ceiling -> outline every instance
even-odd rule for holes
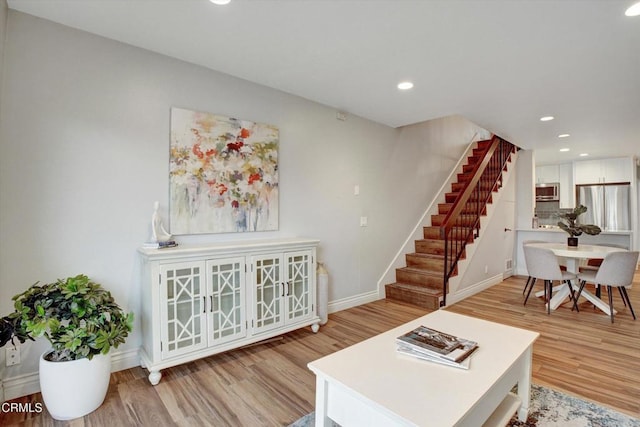
[[[574,159],[584,151],[592,157],[640,155],[640,17],[625,17],[624,10],[636,0],[234,0],[228,6],[217,6],[205,0],[7,0],[10,8],[203,66],[331,106],[337,110],[395,127],[399,127],[457,113],[522,147],[535,150],[538,163],[551,163]],[[396,84],[406,79],[416,84],[410,91],[398,91]],[[540,116],[553,115],[554,121],[540,122]],[[557,151],[561,146],[572,150],[563,154]],[[569,138],[557,138],[562,133],[570,134]]]

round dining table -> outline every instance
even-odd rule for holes
[[[603,259],[608,254],[613,252],[628,251],[625,248],[596,245],[580,244],[575,247],[568,246],[566,243],[530,243],[528,246],[550,249],[557,257],[564,258],[568,272],[579,274],[579,269],[580,261],[586,259]],[[568,298],[570,293],[568,284],[564,283],[552,289],[555,293],[550,301],[550,307],[553,311]],[[594,304],[597,308],[610,315],[610,310],[609,305],[584,288],[581,295]],[[539,291],[535,296],[542,296],[545,292]],[[578,282],[572,284],[577,288]]]

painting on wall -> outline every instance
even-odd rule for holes
[[[170,230],[172,234],[187,234],[268,231],[278,229],[278,154],[279,132],[276,126],[172,107],[171,114],[170,170]]]

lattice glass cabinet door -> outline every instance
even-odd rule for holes
[[[287,322],[298,320],[311,317],[314,309],[311,288],[314,271],[311,251],[300,251],[302,252],[289,253],[285,253],[286,276],[285,280],[286,284],[285,298],[286,318]]]
[[[205,333],[206,327],[206,308],[204,274],[204,262],[185,262],[161,266],[160,288],[161,300],[162,336],[161,345],[163,358],[168,358],[203,348],[207,346]]]
[[[283,308],[283,303],[284,287],[282,281],[282,258],[281,254],[271,254],[267,255],[252,256],[252,271],[254,290],[253,322],[254,333],[275,328],[284,325]]]
[[[245,292],[245,257],[236,258],[207,261],[207,271],[209,282],[208,287],[209,309],[209,345],[216,345],[242,338],[246,336]]]

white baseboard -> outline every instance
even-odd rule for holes
[[[9,400],[40,392],[39,377],[38,371],[9,378],[5,378],[2,382],[3,395],[2,402]],[[140,361],[137,349],[123,351],[115,351],[112,355],[112,360],[111,371],[114,372],[131,368],[140,365]]]
[[[377,290],[367,293],[329,302],[328,307],[328,313],[332,313],[354,307],[371,302],[381,299]]]
[[[132,349],[124,351],[114,352],[112,356],[112,363],[111,372],[117,372],[123,370],[129,369],[140,365],[139,349]]]
[[[37,372],[34,373],[28,373],[9,378],[3,379],[3,390],[4,394],[3,398],[3,402],[9,400],[28,395],[40,392],[39,380],[39,376]]]
[[[460,290],[454,294],[447,295],[447,305],[456,303],[465,299],[490,287],[502,282],[506,276],[502,274],[498,274],[475,284]]]

